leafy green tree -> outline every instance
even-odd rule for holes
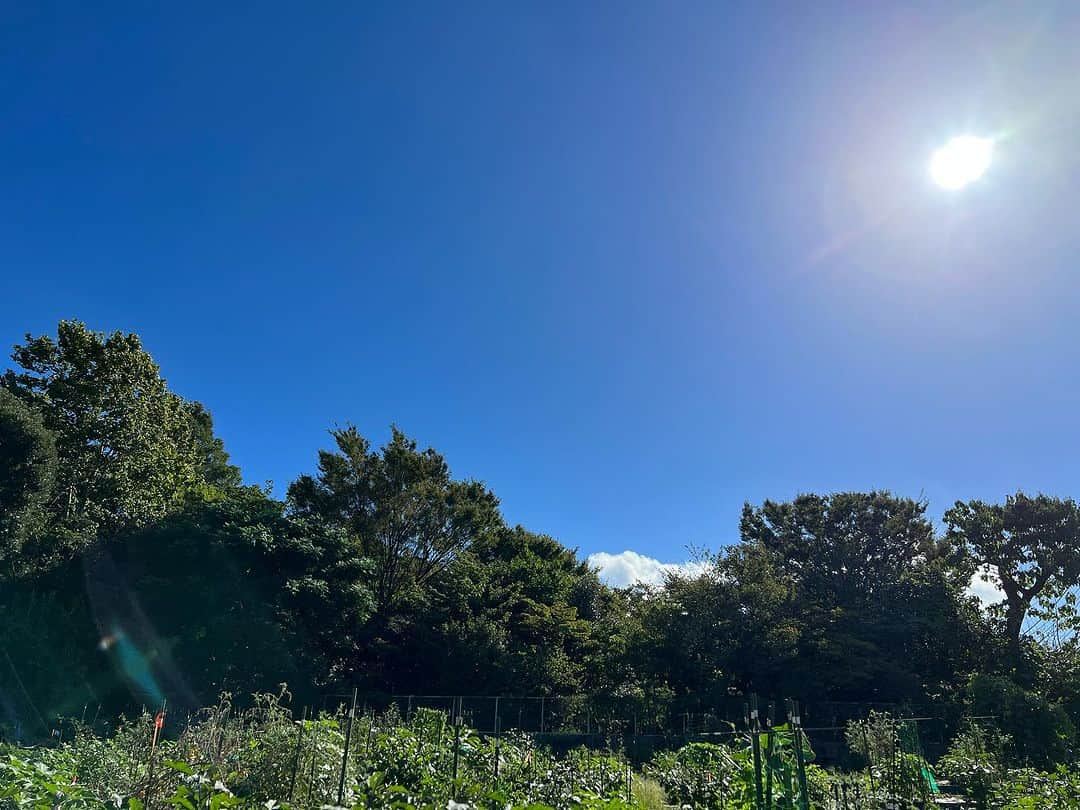
[[[69,717],[80,714],[88,702],[92,710],[101,697],[98,687],[102,685],[95,671],[96,638],[79,605],[68,605],[30,579],[22,578],[5,582],[0,587],[0,671],[0,739],[11,739],[19,736],[28,741],[46,738],[58,715]]]
[[[208,440],[209,421],[203,412],[169,391],[155,364],[135,334],[93,332],[77,321],[61,321],[56,338],[27,336],[26,342],[15,347],[12,358],[21,370],[9,369],[0,380],[0,385],[40,413],[46,427],[55,434],[59,464],[55,492],[49,506],[60,534],[76,549],[99,532],[110,534],[126,527],[148,525],[181,505],[187,493],[206,485],[207,452],[220,460],[219,448]]]
[[[1058,598],[1080,582],[1080,508],[1073,500],[1040,495],[1032,497],[1020,492],[1007,498],[1004,504],[990,504],[980,501],[959,502],[944,514],[949,539],[977,566],[994,566],[1005,597],[1004,631],[1015,664],[1022,658],[1021,636],[1025,620],[1035,601]]]
[[[966,577],[947,566],[922,503],[885,492],[802,495],[787,504],[767,501],[759,508],[745,506],[740,526],[743,542],[768,553],[780,581],[790,588],[789,614],[798,626],[797,663],[780,682],[792,693],[828,694],[840,700],[918,700],[943,688],[958,689],[967,672],[942,671],[933,651],[942,633],[954,634],[958,647],[951,661],[960,665],[968,659],[977,625],[963,594]]]
[[[594,626],[604,591],[595,573],[570,550],[551,537],[530,532],[520,527],[500,529],[481,538],[471,550],[472,565],[456,567],[457,579],[467,577],[481,585],[467,609],[498,628],[502,643],[492,686],[509,693],[526,685],[533,694],[571,694],[584,689],[591,679],[588,664],[596,649]],[[458,640],[461,648],[470,644],[467,637]]]
[[[925,561],[936,552],[933,528],[925,514],[925,503],[879,491],[867,493],[848,492],[828,495],[804,494],[789,502],[765,501],[761,507],[744,506],[740,527],[741,539],[767,548],[796,587],[813,594],[827,606],[861,604],[876,598],[881,589],[896,581],[914,564]]]
[[[320,451],[317,476],[300,476],[289,488],[289,501],[295,515],[322,519],[342,527],[359,540],[364,555],[374,563],[374,590],[379,611],[388,615],[405,599],[446,568],[479,537],[501,525],[497,498],[478,481],[453,481],[444,458],[432,449],[418,451],[416,443],[394,427],[390,441],[379,451],[372,450],[369,442],[353,427],[332,431],[337,451]]]
[[[242,486],[242,476],[238,467],[230,463],[228,454],[221,439],[215,435],[212,416],[201,403],[189,401],[186,405],[190,417],[198,454],[202,461],[201,475],[205,482],[213,488],[223,491]]]
[[[503,527],[484,535],[463,552],[445,570],[429,579],[421,595],[399,606],[392,621],[368,628],[372,636],[365,646],[368,680],[400,691],[503,694],[569,694],[596,689],[598,611],[602,611],[608,590],[599,583],[595,573],[569,550],[551,538],[519,528]]]
[[[121,639],[152,663],[151,675],[161,687],[198,702],[208,700],[224,689],[242,694],[288,682],[297,688],[330,682],[349,669],[357,652],[354,643],[374,604],[366,585],[371,573],[355,544],[339,529],[310,520],[293,519],[284,514],[284,505],[254,488],[234,490],[228,498],[212,502],[195,501],[150,526],[129,531],[87,553],[88,599],[103,637],[118,641],[110,656],[118,671],[128,676]]]
[[[14,573],[23,545],[44,530],[44,508],[52,494],[55,482],[57,464],[54,438],[44,426],[39,416],[10,393],[0,387],[0,561],[10,569],[4,573]]]
[[[1008,678],[996,675],[978,674],[972,678],[967,688],[968,709],[973,716],[993,717],[993,724],[1008,736],[1011,742],[1006,751],[1007,756],[1013,763],[1030,764],[1043,768],[1068,760],[1076,738],[1076,728],[1062,707],[1049,701],[1044,696],[1024,688]]]

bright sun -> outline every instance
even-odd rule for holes
[[[987,138],[966,135],[953,138],[933,153],[930,164],[930,175],[934,182],[942,188],[950,190],[958,190],[980,178],[989,166],[993,148],[993,142]]]

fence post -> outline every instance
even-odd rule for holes
[[[457,788],[460,748],[460,736],[462,721],[459,704],[457,713],[453,719],[454,731],[454,744],[453,759],[452,782],[452,796],[456,802],[457,794]]]
[[[357,689],[354,687],[351,706],[347,720],[346,727],[346,733],[343,752],[337,804],[342,807],[343,802],[348,760],[350,749],[354,717],[355,717],[357,700]]]
[[[767,741],[765,760],[766,778],[765,806],[766,810],[773,810],[773,784],[774,780],[772,763],[775,751],[775,732],[773,727],[775,724],[775,703],[770,701],[768,711],[768,718]]]
[[[300,764],[302,745],[304,734],[304,727],[309,709],[305,706],[303,711],[298,734],[292,774],[290,784],[289,801],[292,802],[294,798],[295,789],[298,772]]]
[[[494,745],[494,780],[496,785],[498,784],[499,774],[500,735],[500,718],[498,712],[498,698],[496,698],[495,730]]]
[[[148,809],[151,805],[156,746],[158,740],[159,732],[163,729],[165,713],[167,704],[166,699],[163,698],[160,712],[154,719],[150,752],[148,766],[148,776],[144,807]]]
[[[755,810],[763,810],[762,771],[762,764],[759,731],[760,727],[758,707],[758,699],[756,694],[750,694],[749,703],[744,709],[746,722],[751,738],[751,745],[755,777]]]
[[[317,721],[313,729],[312,759],[309,779],[308,802],[310,805],[313,793],[317,757],[318,755],[319,726]]]
[[[865,747],[871,793],[875,793],[876,789],[874,775],[874,760],[870,745],[867,729],[869,722],[869,716],[865,722],[861,724],[861,729]]]

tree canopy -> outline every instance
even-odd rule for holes
[[[244,693],[286,681],[312,696],[349,687],[410,693],[551,695],[604,694],[652,711],[664,701],[693,712],[748,693],[819,700],[939,705],[944,712],[1006,700],[1018,739],[1024,735],[1023,706],[1048,707],[1067,747],[1080,720],[1080,649],[1073,636],[1053,648],[1023,634],[1026,616],[1071,611],[1070,591],[1080,580],[1080,511],[1072,499],[1016,493],[1001,503],[959,502],[944,514],[944,531],[937,530],[925,502],[882,491],[801,494],[744,506],[736,543],[720,543],[658,585],[606,586],[575,550],[540,532],[506,523],[494,492],[483,482],[455,477],[446,458],[394,427],[381,447],[352,426],[330,430],[331,448],[318,451],[313,472],[296,476],[283,501],[243,482],[205,407],[172,391],[137,335],[93,332],[79,322],[64,321],[55,336],[26,337],[0,381],[0,612],[0,724],[47,725],[47,716],[95,701],[118,713],[163,694],[194,707],[223,690]],[[969,592],[971,576],[989,565],[1000,578],[1004,608],[984,610]]]

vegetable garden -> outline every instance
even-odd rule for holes
[[[761,709],[751,697],[740,727],[634,761],[624,739],[559,751],[518,730],[482,734],[464,723],[462,713],[419,707],[404,718],[395,706],[384,712],[362,712],[354,704],[296,720],[281,696],[261,695],[248,709],[236,710],[228,698],[188,719],[172,737],[163,732],[166,714],[123,720],[107,735],[97,734],[78,721],[69,722],[67,738],[49,746],[0,748],[0,808],[180,808],[277,807],[430,808],[639,808],[688,807],[715,810],[884,810],[956,806],[987,810],[1072,810],[1080,807],[1080,772],[1062,766],[1052,773],[1005,767],[1002,752],[1008,741],[991,727],[969,722],[934,766],[922,755],[917,722],[877,711],[846,725],[845,733],[854,768],[822,768],[800,721],[798,703],[788,703],[786,717],[777,718],[775,706]]]

